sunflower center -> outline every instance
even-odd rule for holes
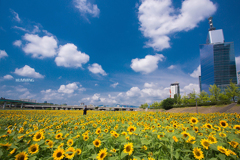
[[[62,153],[60,152],[58,152],[57,155],[58,158],[62,156]]]
[[[206,140],[203,144],[205,145],[203,146],[209,146],[209,144]]]
[[[135,130],[132,128],[131,127],[130,132],[133,132]]]
[[[101,152],[100,158],[104,158],[104,155],[106,154],[102,153]]]
[[[200,152],[198,151],[197,151],[194,153],[198,156],[200,156]]]
[[[39,134],[41,133],[37,134],[36,139],[40,139],[41,138],[41,134]]]
[[[226,125],[223,121],[222,124],[221,122],[222,126],[226,126]]]
[[[188,135],[187,134],[183,134],[184,137],[186,138]]]
[[[98,147],[99,144],[98,140],[97,142],[96,140],[95,145],[97,145]]]
[[[25,156],[24,155],[20,155],[18,158],[18,160],[24,160]]]
[[[127,146],[126,149],[127,152],[130,152],[131,148],[130,146]]]
[[[192,122],[195,123],[196,121],[197,120],[193,119]]]
[[[38,149],[34,146],[35,147],[32,147],[31,151],[34,152]]]

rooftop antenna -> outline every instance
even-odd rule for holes
[[[210,27],[209,31],[215,30],[217,28],[213,27],[213,22],[212,21],[213,17],[210,17],[208,18]]]

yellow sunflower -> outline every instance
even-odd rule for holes
[[[104,129],[104,132],[107,133],[108,133],[108,129]]]
[[[97,128],[95,132],[96,134],[100,134],[101,132],[101,128]]]
[[[33,138],[33,141],[41,141],[39,140],[44,139],[43,132],[36,132]]]
[[[77,152],[77,155],[80,155],[82,151],[80,150],[82,149],[77,148],[75,151],[76,154]]]
[[[62,133],[58,133],[57,135],[56,133],[55,139],[62,139],[63,134]]]
[[[71,147],[73,144],[74,143],[72,139],[70,139],[67,141],[67,145]]]
[[[127,130],[128,131],[130,135],[135,131],[136,131],[136,127],[132,125],[128,127]]]
[[[173,138],[175,142],[178,142],[178,140],[176,136],[171,137]]]
[[[238,142],[232,141],[231,142],[227,142],[234,148],[238,148],[236,147],[240,144]]]
[[[39,145],[37,144],[33,144],[28,148],[28,152],[31,154],[34,154],[38,152],[39,150]]]
[[[185,131],[181,133],[184,139],[185,138],[186,138],[190,136],[191,135],[187,132]]]
[[[15,153],[16,149],[15,147],[10,153],[11,154]]]
[[[194,147],[193,152],[195,159],[198,159],[199,160],[204,158],[203,151],[202,153],[201,148],[196,147],[198,148]]]
[[[199,123],[198,122],[198,119],[194,117],[191,117],[190,122],[190,123],[195,124]]]
[[[90,138],[89,137],[88,135],[84,135],[83,138],[84,141],[86,141]]]
[[[93,141],[94,146],[96,147],[100,147],[101,145],[101,141],[98,139],[97,139]]]
[[[217,148],[220,152],[225,154],[225,155],[229,156],[230,154],[227,149],[221,146],[218,146]]]
[[[27,152],[21,152],[15,156],[17,158],[14,160],[27,160],[28,158],[28,154],[25,153]]]
[[[233,129],[236,129],[240,131],[240,125],[234,125]]]
[[[210,123],[206,123],[205,126],[206,128],[211,129],[213,128],[211,124]]]
[[[226,121],[222,120],[220,122],[220,126],[224,128],[228,127],[228,123]]]
[[[206,149],[208,149],[209,145],[210,147],[211,142],[207,139],[201,139],[201,145]]]
[[[222,132],[220,132],[219,135],[221,137],[226,137],[226,134]]]
[[[74,157],[75,153],[75,149],[73,147],[69,147],[66,151],[65,155],[67,157],[65,158],[72,159]]]
[[[124,145],[124,151],[123,149],[124,153],[128,153],[130,156],[134,150],[133,147],[133,143],[128,143]]]
[[[101,149],[98,154],[97,159],[98,160],[103,160],[107,155],[107,149],[105,148],[103,149]]]
[[[213,136],[208,136],[208,139],[212,145],[212,143],[217,143],[217,139]]]
[[[47,144],[49,147],[47,148],[53,148],[54,142],[50,140],[49,141]]]
[[[64,149],[58,148],[54,151],[53,156],[54,160],[60,160],[64,158],[64,152],[65,154]]]

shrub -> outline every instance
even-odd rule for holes
[[[174,99],[170,98],[166,98],[168,99],[163,100],[162,105],[165,110],[167,110],[173,108],[174,103]]]

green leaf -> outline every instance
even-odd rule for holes
[[[144,139],[146,138],[141,138],[141,142],[144,146],[145,143],[147,145],[151,143],[150,140]]]
[[[93,154],[88,158],[96,159],[97,155],[98,154]]]
[[[38,157],[36,156],[32,156],[34,157],[30,157],[29,160],[34,160]]]
[[[217,160],[217,158],[212,158],[209,160]]]
[[[114,157],[109,157],[108,160],[116,160],[118,158]]]
[[[123,159],[126,155],[127,157],[128,153],[124,153],[123,150],[121,154],[121,159]]]
[[[1,149],[0,150],[0,158],[3,154],[3,153]]]
[[[44,140],[42,140],[37,143],[39,146],[45,143]]]
[[[13,144],[9,147],[12,148],[17,148],[15,149],[19,148]]]
[[[221,160],[225,160],[226,158],[227,157],[223,154],[219,154],[218,156]]]
[[[136,156],[134,156],[132,157],[138,160],[141,160],[141,158]]]
[[[174,156],[175,156],[176,159],[179,159],[179,155],[180,157],[179,152],[176,152]]]
[[[90,149],[94,149],[94,145],[88,145],[86,146]]]

